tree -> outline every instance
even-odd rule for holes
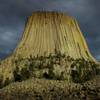
[[[71,74],[73,82],[80,83],[84,82],[91,79],[91,78],[95,76],[96,71],[95,70],[96,66],[93,66],[95,65],[91,62],[88,62],[83,59],[78,59],[76,60],[75,60],[71,66],[72,68]],[[74,69],[75,66],[76,68],[76,70],[72,70]],[[92,66],[92,64],[93,64],[93,65]]]
[[[22,68],[20,73],[21,77],[21,80],[25,80],[29,78],[31,75],[28,69],[26,68]]]
[[[14,77],[14,80],[15,82],[18,81],[20,82],[21,80],[21,76],[19,72],[19,67],[16,66],[16,68],[13,73]]]
[[[10,82],[9,78],[6,78],[5,83],[4,81],[4,86],[8,86],[6,85],[10,84],[11,80]]]
[[[3,75],[0,75],[0,88],[4,87],[3,86]]]

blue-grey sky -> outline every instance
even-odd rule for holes
[[[6,56],[7,55],[8,55],[13,51],[21,37],[24,29],[24,26],[27,16],[31,15],[33,11],[45,10],[48,11],[58,11],[63,12],[76,18],[79,23],[79,24],[84,36],[85,36],[87,42],[90,50],[94,57],[96,57],[96,59],[100,60],[100,10],[100,0],[0,0],[0,56],[1,58]]]

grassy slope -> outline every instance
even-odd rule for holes
[[[69,84],[65,81],[50,80],[42,79],[31,79],[21,82],[19,82],[13,83],[7,86],[0,90],[0,100],[99,100],[100,98],[100,85],[99,83],[100,79],[99,77],[95,79],[94,79],[83,84],[75,84],[73,83]]]

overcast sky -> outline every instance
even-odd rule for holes
[[[43,9],[47,11],[58,11],[63,12],[76,18],[79,23],[80,27],[87,42],[90,50],[94,57],[96,57],[96,59],[100,60],[100,0],[0,0],[0,56],[1,58],[5,56],[10,54],[14,49],[18,43],[22,35],[23,29],[24,31],[24,26],[27,16],[31,15],[33,11],[43,10]]]

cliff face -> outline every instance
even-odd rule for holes
[[[40,56],[47,56],[50,54],[55,54],[55,50],[59,52],[60,51],[61,53],[66,55],[66,57],[69,56],[75,59],[78,58],[83,58],[86,60],[88,60],[95,61],[95,60],[90,53],[84,38],[80,30],[76,20],[71,17],[65,15],[61,13],[51,12],[34,12],[28,19],[28,21],[25,27],[25,29],[21,40],[19,44],[12,55],[1,62],[0,67],[0,75],[3,76],[4,80],[8,79],[13,81],[14,77],[13,73],[16,67],[16,63],[15,62],[18,57],[20,63],[20,56],[23,60],[24,57],[26,59],[31,57],[34,56],[36,57],[37,55]],[[17,67],[21,68],[21,67],[24,63],[24,62]],[[70,69],[70,65],[67,66],[69,66],[68,68]],[[61,68],[62,70],[62,67]]]
[[[88,48],[84,38],[80,30],[76,20],[71,17],[65,15],[61,13],[49,12],[34,12],[28,19],[28,21],[25,28],[22,39],[19,44],[15,51],[15,55],[18,56],[20,55],[22,57],[28,57],[29,55],[36,56],[38,55],[39,56],[49,55],[51,52],[52,54],[55,52],[55,48],[57,51],[61,51],[59,52],[64,53],[68,56],[70,56],[74,58],[82,58],[94,60],[94,59],[91,55]]]

